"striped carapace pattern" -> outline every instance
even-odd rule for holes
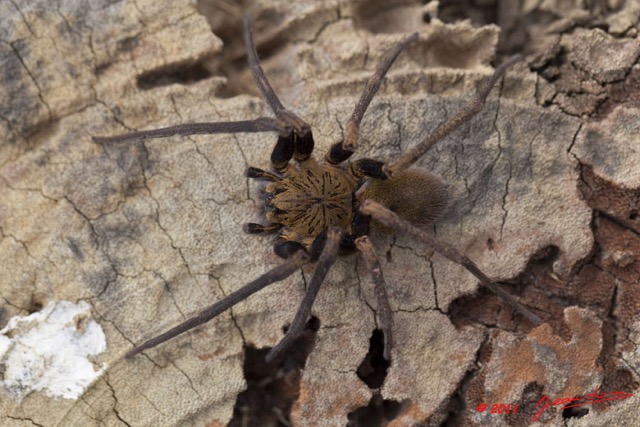
[[[313,159],[308,159],[297,166],[290,165],[282,180],[270,183],[267,187],[265,196],[266,216],[269,222],[282,225],[290,230],[282,230],[284,234],[294,234],[297,240],[306,246],[331,225],[336,226],[348,231],[354,214],[354,190],[356,186],[356,180],[340,168],[328,164],[320,165]]]

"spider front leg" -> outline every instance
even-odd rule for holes
[[[418,38],[418,33],[414,33],[403,40],[391,49],[384,58],[372,77],[368,80],[361,96],[346,126],[346,135],[343,141],[334,144],[324,158],[328,163],[336,165],[345,161],[353,154],[357,146],[361,121],[371,101],[377,92],[383,79],[391,66],[407,45]]]
[[[523,59],[521,55],[515,55],[496,68],[495,72],[489,77],[482,81],[480,89],[476,95],[466,103],[458,113],[448,120],[438,126],[434,132],[418,144],[399,157],[396,161],[385,164],[383,168],[384,173],[388,178],[392,178],[412,165],[438,142],[462,124],[466,122],[483,109],[487,97],[492,88],[511,66]]]
[[[248,64],[257,87],[275,115],[294,130],[289,136],[280,138],[272,155],[272,163],[275,169],[279,171],[285,170],[289,161],[292,157],[299,162],[305,161],[310,157],[314,147],[314,142],[310,125],[303,120],[294,113],[283,106],[269,82],[263,69],[260,64],[251,30],[249,17],[245,15],[243,21],[243,36],[248,52]],[[280,153],[277,158],[273,158],[276,153]]]
[[[541,319],[526,308],[509,294],[503,290],[494,282],[490,279],[478,268],[476,264],[450,244],[438,240],[402,219],[390,210],[371,200],[365,200],[360,206],[360,211],[371,216],[376,220],[399,233],[408,235],[420,241],[446,258],[462,266],[480,280],[481,284],[499,297],[535,325],[541,324]]]
[[[271,155],[271,164],[273,169],[278,172],[282,172],[287,169],[289,161],[293,158],[298,161],[306,161],[310,156],[314,147],[314,142],[310,126],[295,114],[284,107],[276,95],[259,63],[258,56],[252,36],[248,17],[244,17],[244,37],[248,52],[248,60],[250,69],[258,88],[271,109],[277,118],[261,117],[256,119],[230,122],[208,122],[183,124],[158,129],[134,132],[110,137],[93,137],[93,141],[100,144],[121,142],[144,139],[164,138],[176,135],[184,136],[229,133],[277,132],[279,137]],[[251,177],[275,180],[279,175],[254,169],[248,170],[247,175]]]

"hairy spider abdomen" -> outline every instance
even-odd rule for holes
[[[436,221],[445,211],[449,202],[449,195],[446,185],[436,176],[421,169],[410,169],[400,173],[388,180],[371,180],[367,188],[360,197],[361,200],[370,199],[375,201],[407,220],[415,226],[427,226]],[[379,224],[381,231],[390,233],[392,230]]]
[[[328,165],[320,165],[315,161],[311,159],[300,164],[299,169],[290,165],[283,179],[269,184],[266,188],[265,200],[266,216],[271,223],[281,224],[305,240],[315,238],[330,226],[336,226],[345,231],[349,229],[354,214],[353,203],[353,194],[355,182],[350,176],[339,168]]]

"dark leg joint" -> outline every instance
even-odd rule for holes
[[[257,234],[273,232],[279,230],[282,226],[279,224],[273,224],[265,225],[254,223],[245,223],[243,227],[243,231],[248,234]]]
[[[276,255],[284,259],[290,258],[294,254],[302,249],[306,253],[305,247],[301,244],[297,242],[280,239],[278,239],[274,245],[274,251]]]
[[[358,238],[369,234],[370,227],[371,217],[360,212],[355,208],[355,213],[351,225],[352,234],[344,236],[341,242],[341,251],[348,253],[354,251],[356,248],[355,240]]]
[[[271,162],[275,170],[281,171],[286,169],[289,162],[293,156],[294,150],[294,135],[293,133],[289,136],[284,137],[280,136],[272,152],[271,157]]]
[[[357,237],[363,236],[369,234],[370,225],[371,217],[362,213],[355,209],[355,213],[351,225],[353,234]]]
[[[349,235],[343,237],[340,243],[340,250],[341,255],[345,255],[350,254],[356,250],[355,242],[356,238],[354,235]]]
[[[349,158],[354,152],[350,150],[344,150],[342,142],[338,142],[332,146],[330,150],[325,157],[325,159],[327,162],[335,165],[343,162]]]
[[[385,180],[388,178],[386,174],[383,170],[384,163],[382,162],[370,159],[360,159],[355,162],[351,164],[351,170],[352,174],[358,178],[365,176],[381,180]]]
[[[282,178],[278,175],[274,173],[266,171],[262,169],[254,167],[248,167],[245,172],[245,176],[249,178],[266,180],[269,181],[280,181]]]
[[[308,130],[305,134],[297,136],[295,140],[295,149],[294,154],[295,160],[299,162],[307,160],[311,155],[313,151],[314,147],[314,141],[311,130]]]
[[[312,262],[316,262],[326,244],[327,236],[327,228],[322,233],[315,238],[310,248],[309,253]]]

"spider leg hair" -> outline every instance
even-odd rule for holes
[[[360,206],[359,210],[365,214],[370,215],[376,220],[388,227],[402,234],[406,234],[420,241],[446,258],[464,267],[477,278],[479,279],[482,285],[495,294],[535,325],[541,324],[541,319],[526,308],[513,297],[502,289],[482,272],[473,261],[459,251],[453,246],[445,242],[436,239],[402,219],[390,210],[371,200],[365,200]]]
[[[394,344],[392,332],[393,316],[387,295],[385,282],[379,260],[368,236],[363,236],[356,239],[355,244],[357,248],[363,255],[367,267],[371,273],[372,279],[374,283],[377,305],[376,309],[380,326],[383,332],[385,341],[384,346],[383,356],[386,361],[390,360],[391,350]]]
[[[221,300],[203,310],[197,315],[189,319],[177,326],[160,335],[149,340],[127,352],[124,357],[130,358],[147,349],[152,348],[168,340],[193,328],[209,321],[238,303],[244,300],[256,292],[273,283],[283,280],[288,277],[309,261],[309,257],[303,249],[294,254],[284,262],[238,290],[230,294]]]
[[[293,342],[303,331],[307,320],[310,314],[312,306],[319,290],[330,268],[334,263],[337,257],[340,246],[342,232],[339,227],[332,226],[327,229],[326,241],[318,259],[311,281],[306,291],[305,295],[291,324],[285,335],[279,343],[270,350],[266,357],[266,361],[270,362],[277,358],[290,347]]]
[[[262,117],[252,120],[225,122],[213,122],[193,123],[177,125],[164,128],[136,132],[109,137],[92,137],[93,141],[98,144],[123,142],[128,141],[170,137],[176,135],[186,136],[195,135],[205,135],[221,133],[245,133],[276,132],[282,136],[291,135],[291,129],[284,121],[274,118],[266,117]]]
[[[476,95],[465,104],[457,114],[438,126],[432,134],[406,152],[393,162],[386,164],[383,169],[387,176],[390,178],[414,164],[417,160],[434,146],[439,141],[462,124],[466,122],[483,109],[487,97],[489,93],[498,80],[503,76],[509,67],[523,59],[521,55],[514,55],[495,69],[494,73],[490,76],[482,81],[480,89]]]
[[[380,64],[373,75],[367,82],[359,100],[346,126],[346,135],[344,140],[333,145],[325,157],[326,161],[332,164],[338,164],[348,159],[355,150],[358,142],[360,125],[364,115],[371,101],[379,89],[380,85],[389,69],[406,46],[419,37],[417,32],[411,35],[400,42],[389,51]]]

